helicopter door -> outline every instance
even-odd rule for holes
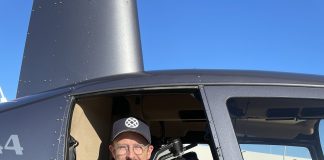
[[[312,160],[323,160],[323,155],[320,143],[318,129],[319,121],[324,118],[324,88],[299,87],[263,86],[204,86],[201,90],[206,99],[204,101],[206,107],[208,105],[209,112],[208,118],[215,127],[211,127],[219,138],[219,144],[222,157],[226,160],[235,160],[244,158],[244,160],[254,160],[245,156],[246,148],[245,144],[251,144],[255,146],[254,151],[261,148],[255,144],[266,145],[290,146],[292,148],[298,148],[303,147],[307,149],[310,154]],[[263,153],[263,159],[267,160],[266,156],[272,157],[277,155]],[[290,155],[290,157],[296,157],[296,155]],[[289,159],[288,155],[286,158]]]

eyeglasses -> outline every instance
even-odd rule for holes
[[[117,155],[125,155],[127,152],[128,151],[129,153],[130,149],[130,145],[122,144],[118,144],[114,146]],[[132,144],[133,151],[136,155],[140,155],[142,154],[144,150],[148,145],[138,144],[134,144],[133,146]]]

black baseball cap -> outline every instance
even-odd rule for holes
[[[150,144],[151,142],[151,136],[149,127],[145,123],[138,119],[134,117],[130,117],[126,118],[123,118],[114,122],[113,127],[111,139],[112,142],[119,134],[126,132],[134,132],[139,134],[145,138]]]

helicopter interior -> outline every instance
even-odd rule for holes
[[[253,98],[234,98],[230,99],[227,103],[230,114],[232,118],[233,126],[236,132],[239,137],[257,137],[279,139],[294,139],[300,135],[310,135],[314,134],[315,126],[319,119],[320,119],[324,116],[324,112],[323,108],[324,104],[323,100],[304,99],[282,98]],[[274,130],[277,132],[269,132],[269,130]]]
[[[111,159],[108,149],[110,141],[110,130],[112,126],[112,122],[121,118],[129,116],[133,116],[144,120],[150,127],[152,138],[152,144],[156,150],[166,144],[175,139],[180,140],[184,144],[208,144],[212,147],[212,140],[208,140],[208,126],[206,123],[206,117],[200,97],[196,90],[170,90],[172,91],[158,92],[151,91],[141,92],[131,92],[115,94],[105,94],[89,96],[83,96],[76,99],[72,115],[70,130],[70,135],[79,143],[75,150],[76,160],[86,160]]]

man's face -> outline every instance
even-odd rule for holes
[[[153,148],[153,146],[148,144],[148,142],[140,135],[136,133],[132,132],[126,132],[117,136],[113,142],[113,144],[108,146],[115,160],[147,160],[150,158]]]

